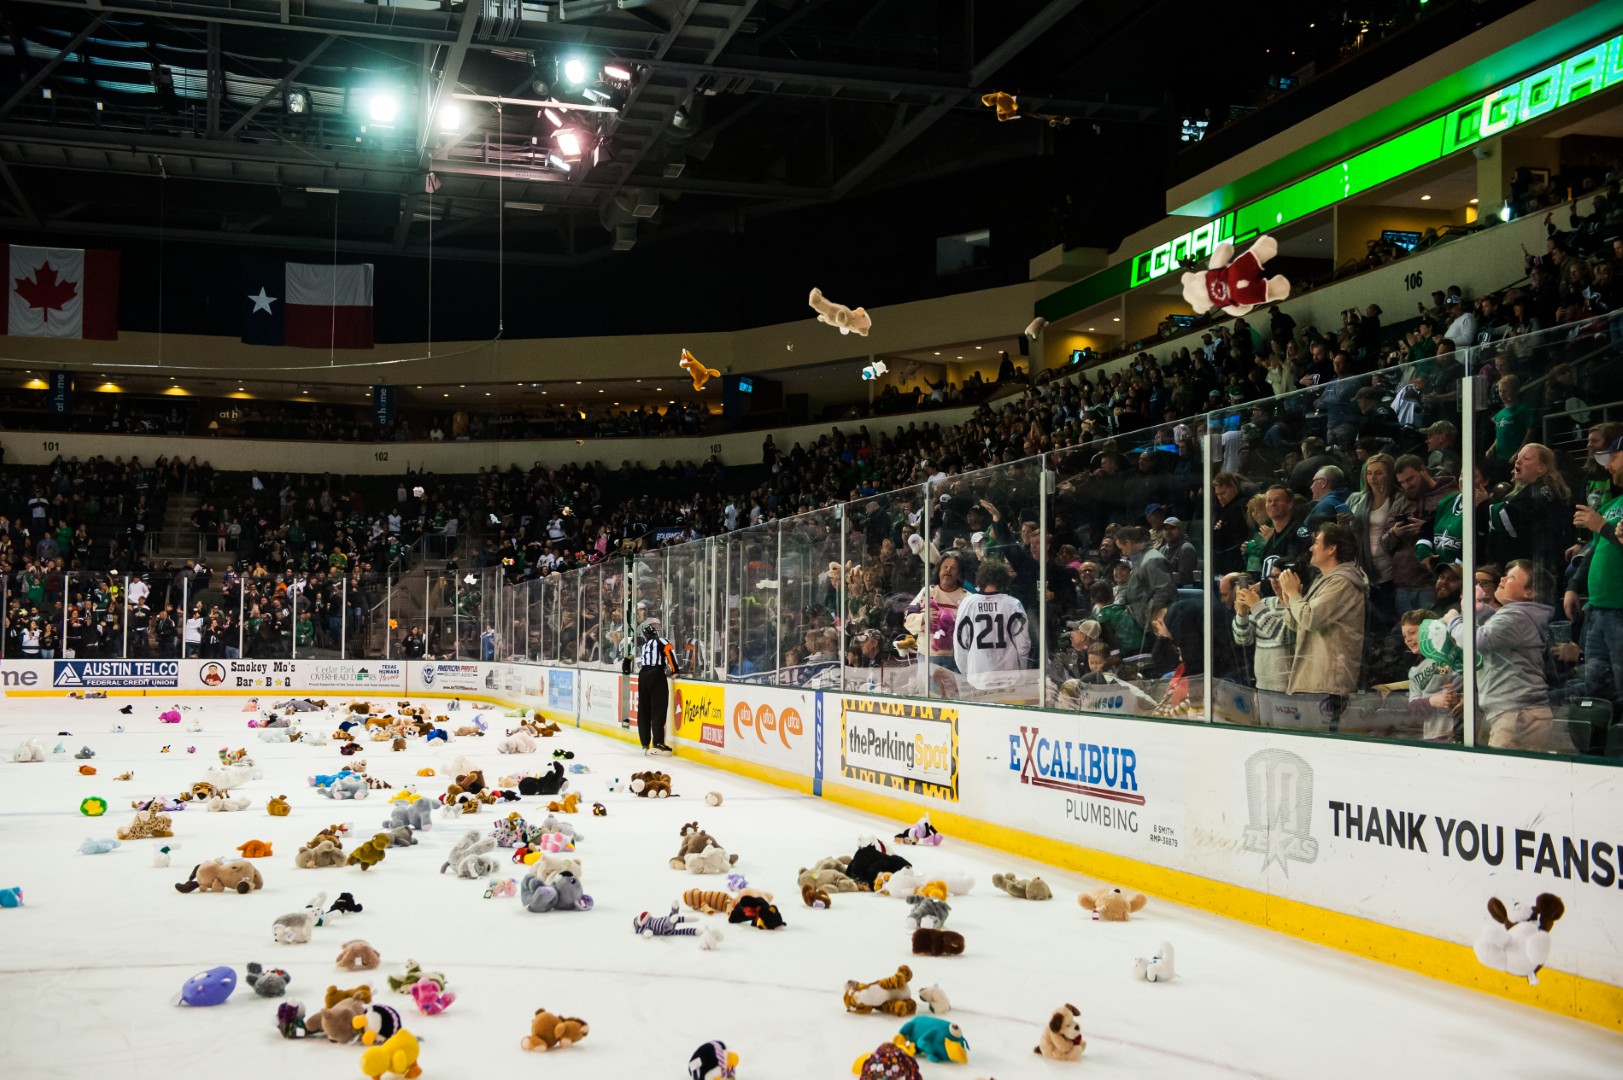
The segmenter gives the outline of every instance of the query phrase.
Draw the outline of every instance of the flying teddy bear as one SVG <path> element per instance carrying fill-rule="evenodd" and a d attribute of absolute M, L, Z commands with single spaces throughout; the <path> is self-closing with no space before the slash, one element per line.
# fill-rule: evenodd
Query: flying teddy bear
<path fill-rule="evenodd" d="M 175 886 L 177 892 L 188 893 L 199 891 L 212 892 L 234 891 L 243 894 L 263 888 L 264 881 L 257 867 L 245 860 L 224 861 L 220 860 L 209 860 L 195 866 L 188 880 Z"/>
<path fill-rule="evenodd" d="M 843 336 L 852 333 L 867 337 L 873 322 L 864 307 L 853 308 L 829 300 L 822 294 L 820 289 L 814 287 L 810 293 L 808 302 L 811 307 L 818 312 L 817 321 L 838 328 Z"/>
<path fill-rule="evenodd" d="M 1479 961 L 1490 968 L 1516 976 L 1525 976 L 1530 985 L 1538 985 L 1537 973 L 1548 959 L 1552 944 L 1551 929 L 1564 914 L 1564 902 L 1554 894 L 1540 893 L 1531 906 L 1514 900 L 1508 906 L 1496 897 L 1490 898 L 1487 909 L 1493 921 L 1485 924 L 1472 948 Z"/>
<path fill-rule="evenodd" d="M 1148 901 L 1142 893 L 1135 893 L 1130 896 L 1119 887 L 1101 886 L 1090 893 L 1081 893 L 1078 898 L 1079 905 L 1092 912 L 1095 921 L 1129 921 L 1130 915 L 1142 909 Z"/>
<path fill-rule="evenodd" d="M 993 886 L 1017 898 L 1036 901 L 1044 901 L 1052 898 L 1052 891 L 1040 877 L 1034 877 L 1030 879 L 1023 879 L 1014 874 L 994 874 L 991 879 Z"/>
<path fill-rule="evenodd" d="M 911 968 L 902 964 L 894 974 L 876 982 L 864 983 L 849 979 L 845 985 L 843 1001 L 847 1011 L 862 1014 L 879 1011 L 898 1016 L 912 1016 L 918 1008 L 912 997 L 910 984 L 913 974 Z"/>
<path fill-rule="evenodd" d="M 1059 1061 L 1074 1061 L 1079 1059 L 1086 1046 L 1078 1024 L 1079 1011 L 1074 1005 L 1066 1004 L 1054 1010 L 1041 1033 L 1039 1043 L 1032 1051 L 1047 1059 Z"/>
<path fill-rule="evenodd" d="M 569 1046 L 583 1039 L 589 1032 L 589 1025 L 579 1018 L 558 1016 L 543 1009 L 537 1009 L 532 1019 L 530 1035 L 521 1039 L 521 1048 L 530 1051 L 541 1052 Z"/>
<path fill-rule="evenodd" d="M 381 959 L 379 952 L 363 939 L 355 939 L 343 943 L 335 962 L 337 966 L 350 971 L 375 969 L 380 965 Z"/>
<path fill-rule="evenodd" d="M 709 379 L 720 376 L 720 371 L 706 366 L 695 358 L 690 351 L 684 348 L 678 365 L 690 375 L 695 392 L 702 392 Z"/>
<path fill-rule="evenodd" d="M 382 861 L 391 845 L 391 836 L 387 833 L 376 833 L 372 839 L 359 845 L 349 854 L 346 865 L 359 865 L 363 871 Z"/>
<path fill-rule="evenodd" d="M 1269 235 L 1257 236 L 1248 250 L 1236 259 L 1232 242 L 1221 243 L 1214 251 L 1204 272 L 1184 272 L 1181 277 L 1183 296 L 1197 314 L 1204 314 L 1215 307 L 1232 316 L 1243 317 L 1259 305 L 1281 301 L 1290 296 L 1290 283 L 1284 276 L 1262 277 L 1262 267 L 1278 253 L 1278 243 Z"/>

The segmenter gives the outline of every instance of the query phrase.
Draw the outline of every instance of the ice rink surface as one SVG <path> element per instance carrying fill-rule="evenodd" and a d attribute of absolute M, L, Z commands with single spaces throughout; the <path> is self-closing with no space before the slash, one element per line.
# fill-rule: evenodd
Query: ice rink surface
<path fill-rule="evenodd" d="M 26 906 L 0 911 L 0 1078 L 359 1078 L 358 1047 L 282 1039 L 273 1025 L 277 1006 L 242 985 L 224 1006 L 199 1010 L 170 1004 L 185 979 L 204 968 L 257 961 L 292 974 L 288 997 L 318 1010 L 326 987 L 367 981 L 421 1039 L 424 1076 L 460 1080 L 532 1075 L 591 1078 L 679 1077 L 698 1043 L 721 1038 L 738 1054 L 741 1080 L 834 1080 L 900 1027 L 893 1016 L 846 1014 L 840 996 L 846 979 L 878 980 L 909 964 L 915 989 L 940 984 L 971 1047 L 969 1065 L 922 1064 L 925 1076 L 1184 1078 L 1616 1078 L 1623 1074 L 1623 1037 L 1154 898 L 1128 924 L 1093 922 L 1075 898 L 1092 881 L 947 838 L 940 848 L 897 848 L 922 870 L 973 874 L 974 891 L 953 901 L 948 927 L 967 938 L 966 955 L 942 960 L 911 956 L 905 902 L 881 895 L 839 894 L 831 910 L 807 910 L 795 886 L 796 870 L 826 855 L 853 853 L 862 834 L 894 835 L 900 825 L 675 758 L 658 759 L 679 797 L 654 802 L 629 795 L 624 780 L 649 762 L 627 744 L 570 729 L 527 756 L 499 756 L 491 736 L 390 753 L 385 743 L 364 747 L 371 775 L 437 796 L 453 759 L 465 754 L 493 780 L 516 770 L 541 771 L 561 746 L 592 771 L 570 779 L 584 802 L 603 801 L 609 816 L 575 815 L 590 912 L 529 914 L 512 898 L 483 899 L 486 884 L 438 873 L 447 851 L 471 827 L 488 833 L 496 808 L 433 829 L 374 868 L 295 869 L 294 852 L 328 823 L 351 822 L 364 840 L 388 813 L 387 790 L 353 803 L 322 799 L 305 779 L 343 766 L 337 745 L 262 744 L 235 700 L 150 698 L 0 704 L 0 887 L 22 886 Z M 789 926 L 777 933 L 727 925 L 718 951 L 701 951 L 692 938 L 641 940 L 631 929 L 639 911 L 663 914 L 685 888 L 724 888 L 724 879 L 668 869 L 681 824 L 696 819 L 739 859 L 737 871 L 775 895 Z M 254 801 L 243 813 L 177 812 L 172 841 L 129 841 L 110 855 L 79 855 L 82 838 L 109 836 L 132 819 L 131 800 L 187 789 L 226 747 L 245 747 L 266 773 L 237 791 Z M 250 838 L 272 842 L 275 855 L 258 861 L 267 886 L 252 894 L 179 895 L 174 888 L 200 859 L 229 855 Z M 301 908 L 318 892 L 350 891 L 366 910 L 319 927 L 309 945 L 274 944 L 272 920 Z M 385 983 L 409 958 L 445 975 L 458 1000 L 443 1015 L 424 1016 Z M 1088 1047 L 1080 1064 L 1048 1062 L 1032 1053 L 1042 1024 L 1064 1002 L 1078 1006 Z M 536 1008 L 586 1019 L 592 1032 L 581 1044 L 542 1056 L 519 1049 Z M 1132 964 L 1165 940 L 1175 945 L 1179 978 L 1169 985 L 1134 981 Z M 1056 893 L 1046 904 L 1013 899 L 990 886 L 997 871 L 1042 875 Z M 333 965 L 341 942 L 365 938 L 384 956 L 377 972 L 346 974 Z M 38 764 L 13 764 L 11 749 L 26 736 L 69 752 Z M 78 813 L 85 795 L 105 797 L 111 810 L 95 821 Z M 508 805 L 536 824 L 545 817 L 543 796 Z M 157 710 L 185 701 L 185 724 L 160 725 Z M 73 752 L 92 747 L 98 776 L 80 776 Z M 179 843 L 172 868 L 153 868 L 159 843 Z M 292 815 L 267 816 L 266 801 L 286 794 Z M 709 790 L 724 793 L 720 808 L 704 805 Z M 509 721 L 485 711 L 494 732 Z"/>

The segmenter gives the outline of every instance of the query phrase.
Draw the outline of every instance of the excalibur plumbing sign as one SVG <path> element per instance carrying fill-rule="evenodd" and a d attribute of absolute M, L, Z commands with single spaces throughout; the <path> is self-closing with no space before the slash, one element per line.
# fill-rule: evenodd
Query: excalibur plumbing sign
<path fill-rule="evenodd" d="M 842 699 L 841 722 L 841 775 L 847 779 L 953 801 L 957 800 L 958 753 L 957 710 L 919 703 Z"/>

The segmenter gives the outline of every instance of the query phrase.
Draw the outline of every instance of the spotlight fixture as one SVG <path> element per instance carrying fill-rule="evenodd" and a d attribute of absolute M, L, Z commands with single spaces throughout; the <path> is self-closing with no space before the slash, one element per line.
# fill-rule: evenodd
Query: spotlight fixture
<path fill-rule="evenodd" d="M 568 161 L 555 152 L 548 155 L 548 162 L 551 167 L 563 172 L 567 172 L 571 171 L 571 167 Z"/>
<path fill-rule="evenodd" d="M 574 86 L 579 86 L 587 81 L 589 74 L 589 70 L 585 61 L 579 57 L 569 57 L 562 63 L 562 73 L 565 81 Z"/>
<path fill-rule="evenodd" d="M 632 77 L 631 71 L 627 68 L 623 66 L 614 64 L 604 65 L 601 73 L 608 78 L 622 82 L 630 82 Z"/>
<path fill-rule="evenodd" d="M 440 131 L 444 133 L 453 133 L 458 131 L 462 128 L 465 118 L 464 108 L 459 102 L 452 100 L 443 103 L 440 108 L 438 118 Z"/>
<path fill-rule="evenodd" d="M 581 156 L 581 142 L 579 134 L 574 129 L 562 128 L 554 133 L 553 138 L 561 155 L 567 159 L 577 158 Z"/>
<path fill-rule="evenodd" d="M 293 89 L 288 91 L 285 97 L 285 110 L 288 115 L 303 115 L 308 113 L 310 105 L 309 93 L 300 89 Z"/>
<path fill-rule="evenodd" d="M 551 108 L 542 109 L 542 115 L 552 124 L 554 128 L 562 128 L 564 125 L 564 121 L 557 111 Z"/>
<path fill-rule="evenodd" d="M 380 124 L 391 124 L 396 120 L 399 110 L 399 100 L 393 93 L 385 91 L 378 91 L 373 93 L 368 100 L 368 114 L 372 122 Z"/>

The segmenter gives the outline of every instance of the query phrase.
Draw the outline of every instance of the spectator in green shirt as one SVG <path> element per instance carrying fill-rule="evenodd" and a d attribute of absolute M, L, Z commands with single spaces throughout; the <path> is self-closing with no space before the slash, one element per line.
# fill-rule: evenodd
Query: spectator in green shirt
<path fill-rule="evenodd" d="M 1535 420 L 1533 409 L 1519 398 L 1520 380 L 1516 375 L 1505 375 L 1497 383 L 1498 393 L 1503 406 L 1492 418 L 1495 431 L 1494 446 L 1494 456 L 1499 462 L 1508 464 L 1529 440 Z"/>

